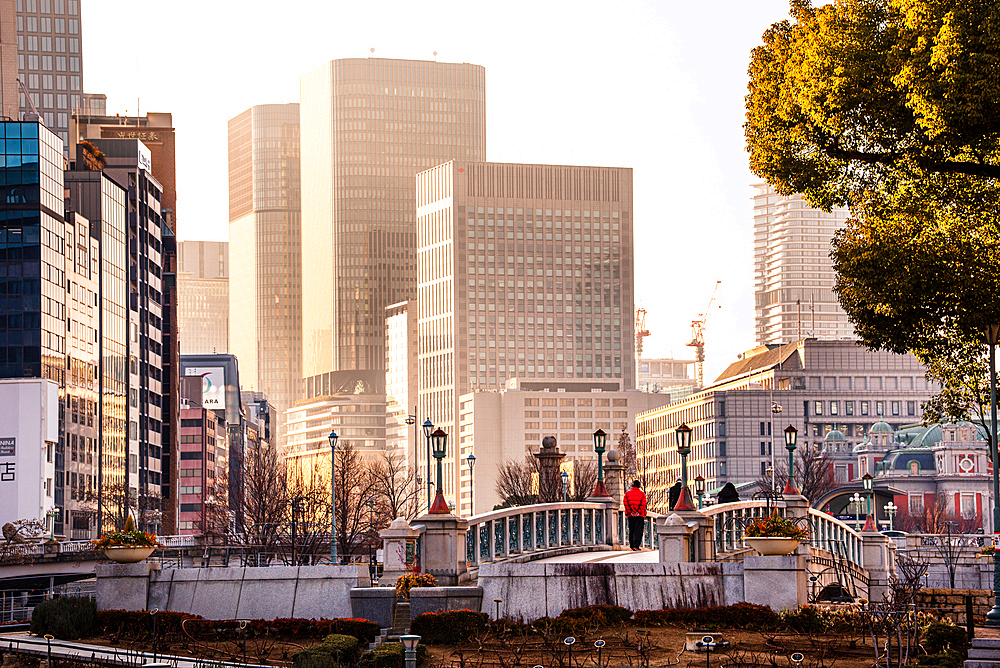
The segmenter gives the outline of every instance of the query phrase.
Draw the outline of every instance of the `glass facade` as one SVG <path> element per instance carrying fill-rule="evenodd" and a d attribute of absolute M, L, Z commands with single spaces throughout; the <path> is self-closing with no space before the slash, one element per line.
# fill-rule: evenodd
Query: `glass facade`
<path fill-rule="evenodd" d="M 416 173 L 452 159 L 483 160 L 485 156 L 485 69 L 479 65 L 368 58 L 333 61 L 304 77 L 300 87 L 302 143 L 302 237 L 309 250 L 303 253 L 302 340 L 303 376 L 310 377 L 334 371 L 385 369 L 385 307 L 416 297 L 416 221 L 414 177 Z"/>
<path fill-rule="evenodd" d="M 228 285 L 228 314 L 237 325 L 229 331 L 229 351 L 237 356 L 244 385 L 264 393 L 279 412 L 286 410 L 299 398 L 301 381 L 301 257 L 299 104 L 255 106 L 229 121 L 229 178 L 231 275 Z M 209 308 L 207 284 L 200 292 Z M 279 440 L 284 437 L 279 428 Z"/>

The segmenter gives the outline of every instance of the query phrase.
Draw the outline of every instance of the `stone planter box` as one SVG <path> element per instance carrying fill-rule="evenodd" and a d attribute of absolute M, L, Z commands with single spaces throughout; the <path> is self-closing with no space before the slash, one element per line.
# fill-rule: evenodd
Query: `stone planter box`
<path fill-rule="evenodd" d="M 790 554 L 796 549 L 801 542 L 799 539 L 778 537 L 744 537 L 744 542 L 762 556 L 782 556 Z"/>
<path fill-rule="evenodd" d="M 352 613 L 354 618 L 366 619 L 377 623 L 380 628 L 393 628 L 397 598 L 397 593 L 394 587 L 369 587 L 365 588 L 353 588 L 350 593 Z"/>

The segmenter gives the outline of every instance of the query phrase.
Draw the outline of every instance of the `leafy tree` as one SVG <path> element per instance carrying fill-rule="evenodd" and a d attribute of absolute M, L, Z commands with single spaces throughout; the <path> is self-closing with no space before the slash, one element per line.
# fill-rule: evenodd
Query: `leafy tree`
<path fill-rule="evenodd" d="M 1000 5 L 959 0 L 844 0 L 814 9 L 807 0 L 791 0 L 791 19 L 773 24 L 751 56 L 745 132 L 752 170 L 783 194 L 801 192 L 814 206 L 850 205 L 855 218 L 835 236 L 832 252 L 840 300 L 866 346 L 916 354 L 946 387 L 937 407 L 945 412 L 977 404 L 978 373 L 957 363 L 955 347 L 985 347 L 985 327 L 999 318 L 995 305 L 1000 299 L 1000 169 L 1000 82 L 995 75 L 1000 61 Z"/>

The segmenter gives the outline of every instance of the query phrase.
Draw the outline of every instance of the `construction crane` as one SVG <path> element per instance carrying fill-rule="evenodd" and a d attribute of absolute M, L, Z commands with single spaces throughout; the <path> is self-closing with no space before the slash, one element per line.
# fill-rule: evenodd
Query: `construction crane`
<path fill-rule="evenodd" d="M 640 366 L 643 349 L 643 342 L 644 338 L 649 336 L 650 332 L 646 329 L 645 324 L 646 310 L 640 307 L 636 310 L 635 319 L 635 340 L 636 362 L 636 383 L 638 387 Z"/>
<path fill-rule="evenodd" d="M 31 97 L 29 92 L 23 82 L 18 78 L 17 80 L 20 91 L 24 96 L 27 104 L 30 108 L 32 112 L 25 112 L 23 119 L 26 122 L 34 122 L 40 120 L 40 115 Z"/>
<path fill-rule="evenodd" d="M 706 309 L 704 313 L 698 314 L 697 318 L 691 322 L 691 341 L 685 345 L 696 348 L 696 377 L 698 388 L 704 387 L 704 364 L 705 356 L 704 349 L 705 343 L 704 338 L 705 328 L 711 313 L 711 308 L 716 298 L 717 291 L 721 281 L 717 281 Z"/>

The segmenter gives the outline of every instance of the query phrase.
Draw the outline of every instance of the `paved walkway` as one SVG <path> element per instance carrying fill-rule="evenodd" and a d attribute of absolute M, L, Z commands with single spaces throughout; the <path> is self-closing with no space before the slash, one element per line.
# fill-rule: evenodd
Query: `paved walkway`
<path fill-rule="evenodd" d="M 539 560 L 532 563 L 659 563 L 659 552 L 655 550 L 644 549 L 638 552 L 633 552 L 629 550 L 614 550 L 578 553 L 555 556 Z"/>
<path fill-rule="evenodd" d="M 140 666 L 154 661 L 152 652 L 139 652 L 118 648 L 57 640 L 52 640 L 51 651 L 53 657 L 88 661 L 92 659 L 102 662 L 115 663 L 131 666 Z M 45 656 L 48 650 L 47 641 L 43 638 L 31 635 L 25 632 L 0 634 L 0 650 L 9 650 Z M 155 661 L 166 664 L 175 668 L 222 668 L 239 666 L 241 668 L 265 668 L 252 664 L 212 661 L 192 658 L 158 654 Z"/>

